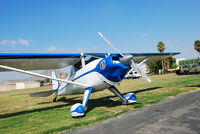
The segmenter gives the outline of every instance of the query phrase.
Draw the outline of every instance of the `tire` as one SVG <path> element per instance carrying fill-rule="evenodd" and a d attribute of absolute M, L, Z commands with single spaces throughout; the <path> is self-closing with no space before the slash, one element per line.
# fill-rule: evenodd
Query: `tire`
<path fill-rule="evenodd" d="M 181 75 L 180 70 L 176 70 L 176 74 L 179 75 Z"/>
<path fill-rule="evenodd" d="M 188 75 L 189 73 L 189 71 L 184 71 L 184 75 Z"/>

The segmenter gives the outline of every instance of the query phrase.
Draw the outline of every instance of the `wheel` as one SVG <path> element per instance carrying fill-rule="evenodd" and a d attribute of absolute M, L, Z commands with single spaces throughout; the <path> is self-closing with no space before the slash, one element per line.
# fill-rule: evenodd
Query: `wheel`
<path fill-rule="evenodd" d="M 176 70 L 176 74 L 179 75 L 180 75 L 180 70 Z"/>
<path fill-rule="evenodd" d="M 75 104 L 71 107 L 71 116 L 74 118 L 79 118 L 84 116 L 84 109 L 82 105 L 83 104 L 77 103 Z"/>
<path fill-rule="evenodd" d="M 123 96 L 128 100 L 128 104 L 136 103 L 136 95 L 132 93 L 129 93 Z"/>

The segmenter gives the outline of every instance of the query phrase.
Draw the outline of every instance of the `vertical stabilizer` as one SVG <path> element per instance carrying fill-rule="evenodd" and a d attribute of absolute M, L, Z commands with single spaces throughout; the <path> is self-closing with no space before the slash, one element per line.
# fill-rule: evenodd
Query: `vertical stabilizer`
<path fill-rule="evenodd" d="M 74 67 L 72 65 L 68 73 L 68 75 L 66 79 L 67 80 L 72 81 L 74 77 L 75 71 Z M 66 88 L 64 87 L 71 85 L 68 83 L 60 82 L 60 86 L 58 90 L 58 94 L 62 94 L 63 90 L 61 89 Z"/>
<path fill-rule="evenodd" d="M 70 71 L 69 70 L 68 75 L 66 79 L 68 80 L 72 80 L 74 78 L 75 70 L 74 66 L 71 66 Z"/>
<path fill-rule="evenodd" d="M 52 79 L 52 84 L 53 90 L 58 90 L 59 89 L 60 85 L 59 81 L 53 80 Z M 53 70 L 52 75 L 52 77 L 57 78 L 57 75 L 55 70 Z"/>

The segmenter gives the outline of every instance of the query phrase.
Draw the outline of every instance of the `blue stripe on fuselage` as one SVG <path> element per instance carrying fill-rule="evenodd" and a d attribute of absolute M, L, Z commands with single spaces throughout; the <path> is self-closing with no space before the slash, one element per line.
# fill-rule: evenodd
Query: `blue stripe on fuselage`
<path fill-rule="evenodd" d="M 95 69 L 93 69 L 89 71 L 73 79 L 72 81 L 74 81 L 90 73 L 95 71 Z M 69 85 L 71 84 L 69 83 L 61 89 L 59 91 L 63 90 L 65 88 Z"/>

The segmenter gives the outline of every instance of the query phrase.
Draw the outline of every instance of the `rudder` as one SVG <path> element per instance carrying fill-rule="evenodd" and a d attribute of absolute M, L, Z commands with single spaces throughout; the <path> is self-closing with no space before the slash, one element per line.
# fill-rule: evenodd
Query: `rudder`
<path fill-rule="evenodd" d="M 52 80 L 52 84 L 53 90 L 58 90 L 60 86 L 60 82 L 56 80 Z M 57 78 L 57 75 L 55 70 L 53 70 L 52 73 L 52 77 Z"/>

